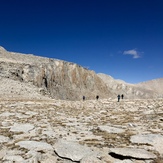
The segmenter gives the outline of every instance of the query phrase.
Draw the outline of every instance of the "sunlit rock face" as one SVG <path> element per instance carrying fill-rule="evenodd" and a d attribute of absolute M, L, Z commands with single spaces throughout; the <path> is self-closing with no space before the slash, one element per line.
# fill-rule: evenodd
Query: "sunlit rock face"
<path fill-rule="evenodd" d="M 98 74 L 97 74 L 103 81 L 107 86 L 110 91 L 114 94 L 116 95 L 119 94 L 124 94 L 125 98 L 130 99 L 141 99 L 152 98 L 156 98 L 161 97 L 161 93 L 162 93 L 158 87 L 160 86 L 162 91 L 162 82 L 161 82 L 163 79 L 158 79 L 157 82 L 157 87 L 152 87 L 154 86 L 150 84 L 153 82 L 147 82 L 136 84 L 132 84 L 126 83 L 126 82 L 121 80 L 117 80 L 108 75 L 100 73 Z"/>
<path fill-rule="evenodd" d="M 87 99 L 91 99 L 96 97 L 97 94 L 102 98 L 108 98 L 110 94 L 105 83 L 98 77 L 94 71 L 91 71 L 76 64 L 59 60 L 45 58 L 41 57 L 37 57 L 32 55 L 26 55 L 17 53 L 9 52 L 2 48 L 0 50 L 0 70 L 1 68 L 0 76 L 14 80 L 16 80 L 27 83 L 31 83 L 36 86 L 42 88 L 41 92 L 45 92 L 54 98 L 62 99 L 77 100 L 82 99 L 82 96 L 86 96 Z"/>

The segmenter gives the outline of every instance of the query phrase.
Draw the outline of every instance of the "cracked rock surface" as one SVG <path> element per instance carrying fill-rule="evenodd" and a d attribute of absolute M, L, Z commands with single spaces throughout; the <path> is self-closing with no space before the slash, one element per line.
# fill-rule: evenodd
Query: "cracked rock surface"
<path fill-rule="evenodd" d="M 118 103 L 116 100 L 100 99 L 102 100 L 71 101 L 46 99 L 24 100 L 26 99 L 0 99 L 0 162 L 5 163 L 50 163 L 54 162 L 59 163 L 71 163 L 75 162 L 88 163 L 114 163 L 118 162 L 141 163 L 160 163 L 163 159 L 163 99 L 135 100 L 128 100 L 126 99 Z"/>

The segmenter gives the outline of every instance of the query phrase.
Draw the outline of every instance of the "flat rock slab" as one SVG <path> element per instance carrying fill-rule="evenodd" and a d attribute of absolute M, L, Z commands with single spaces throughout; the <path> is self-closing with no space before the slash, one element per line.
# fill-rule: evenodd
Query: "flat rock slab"
<path fill-rule="evenodd" d="M 7 127 L 10 128 L 12 122 L 11 122 L 7 120 L 8 121 L 4 121 L 1 123 L 3 127 Z"/>
<path fill-rule="evenodd" d="M 17 143 L 14 145 L 18 145 L 23 148 L 30 150 L 38 151 L 43 150 L 53 150 L 53 147 L 49 144 L 44 142 L 32 141 L 21 141 Z"/>
<path fill-rule="evenodd" d="M 28 111 L 24 113 L 27 115 L 31 115 L 29 116 L 37 115 L 39 113 L 31 111 Z"/>
<path fill-rule="evenodd" d="M 109 151 L 110 155 L 112 153 L 126 157 L 136 158 L 139 159 L 153 159 L 158 157 L 154 154 L 143 149 L 133 148 L 110 148 L 110 153 Z"/>
<path fill-rule="evenodd" d="M 10 129 L 11 132 L 22 132 L 26 133 L 32 130 L 33 128 L 34 130 L 34 125 L 28 123 L 26 124 L 19 124 L 15 123 Z"/>
<path fill-rule="evenodd" d="M 84 157 L 80 162 L 81 163 L 101 163 L 103 162 L 96 157 L 94 156 L 86 156 L 88 157 Z"/>
<path fill-rule="evenodd" d="M 15 113 L 5 112 L 1 114 L 0 115 L 0 116 L 5 117 L 7 117 L 15 115 Z"/>
<path fill-rule="evenodd" d="M 3 159 L 3 160 L 13 162 L 22 162 L 23 163 L 24 161 L 24 160 L 21 156 L 17 155 L 13 155 L 15 156 L 5 156 Z"/>
<path fill-rule="evenodd" d="M 121 133 L 125 132 L 125 130 L 120 128 L 113 127 L 109 126 L 98 126 L 98 129 L 102 130 L 100 131 L 105 131 L 109 133 Z"/>
<path fill-rule="evenodd" d="M 42 134 L 47 136 L 50 137 L 55 137 L 56 135 L 57 134 L 53 131 L 49 130 L 45 131 L 42 131 Z"/>
<path fill-rule="evenodd" d="M 159 134 L 146 134 L 142 135 L 144 134 L 141 134 L 137 135 L 131 136 L 130 140 L 133 144 L 134 143 L 149 144 L 153 146 L 157 152 L 159 152 L 162 156 L 163 154 L 163 136 Z"/>
<path fill-rule="evenodd" d="M 4 135 L 0 135 L 0 143 L 4 143 L 9 141 L 9 137 L 3 136 Z"/>
<path fill-rule="evenodd" d="M 85 146 L 83 146 L 79 144 L 76 142 L 69 141 L 63 140 L 58 140 L 58 141 L 54 146 L 55 152 L 61 157 L 71 159 L 73 161 L 78 161 L 82 160 L 82 158 L 86 157 L 86 156 L 94 154 L 93 153 L 93 151 L 89 148 Z"/>

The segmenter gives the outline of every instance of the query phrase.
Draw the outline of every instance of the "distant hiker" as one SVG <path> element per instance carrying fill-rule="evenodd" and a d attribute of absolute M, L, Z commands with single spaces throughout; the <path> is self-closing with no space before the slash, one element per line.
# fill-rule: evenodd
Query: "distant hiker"
<path fill-rule="evenodd" d="M 122 100 L 124 97 L 123 93 L 121 96 Z"/>
<path fill-rule="evenodd" d="M 83 101 L 85 101 L 85 96 L 83 96 Z"/>
<path fill-rule="evenodd" d="M 96 97 L 97 101 L 99 98 L 98 94 Z"/>
<path fill-rule="evenodd" d="M 118 97 L 118 103 L 120 100 L 120 95 L 116 96 Z"/>

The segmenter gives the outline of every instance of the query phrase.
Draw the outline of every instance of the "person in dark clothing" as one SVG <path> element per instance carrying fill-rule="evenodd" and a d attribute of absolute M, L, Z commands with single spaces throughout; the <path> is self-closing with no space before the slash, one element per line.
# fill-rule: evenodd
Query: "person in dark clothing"
<path fill-rule="evenodd" d="M 96 97 L 97 101 L 99 98 L 98 94 Z"/>
<path fill-rule="evenodd" d="M 122 100 L 124 97 L 123 93 L 121 96 Z"/>
<path fill-rule="evenodd" d="M 118 103 L 120 100 L 120 95 L 116 96 L 118 97 Z"/>
<path fill-rule="evenodd" d="M 83 96 L 83 101 L 85 101 L 85 96 Z"/>

